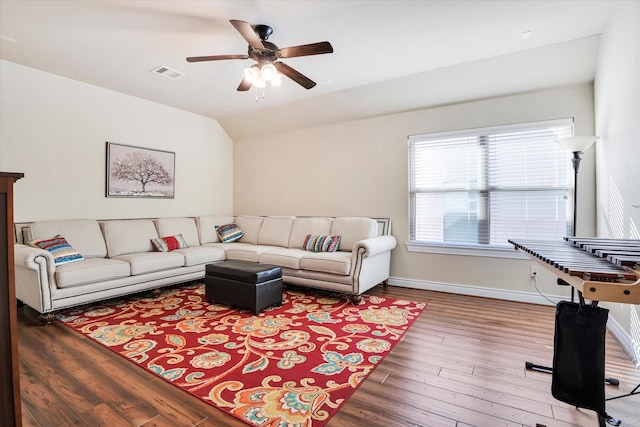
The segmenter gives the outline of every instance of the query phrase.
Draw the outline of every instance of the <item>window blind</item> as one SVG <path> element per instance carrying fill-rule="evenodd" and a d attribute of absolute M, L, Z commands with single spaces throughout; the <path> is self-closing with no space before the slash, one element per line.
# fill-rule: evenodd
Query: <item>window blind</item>
<path fill-rule="evenodd" d="M 467 244 L 508 246 L 508 239 L 558 240 L 569 233 L 571 226 L 571 185 L 573 184 L 569 153 L 557 143 L 557 139 L 573 135 L 573 119 L 562 119 L 549 121 L 435 134 L 409 136 L 410 178 L 410 242 L 417 243 Z"/>

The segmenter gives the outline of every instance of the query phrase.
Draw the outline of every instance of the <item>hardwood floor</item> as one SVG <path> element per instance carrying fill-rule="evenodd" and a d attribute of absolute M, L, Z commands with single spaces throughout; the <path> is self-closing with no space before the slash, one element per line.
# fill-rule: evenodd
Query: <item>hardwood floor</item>
<path fill-rule="evenodd" d="M 551 375 L 524 369 L 525 360 L 547 365 L 552 361 L 554 307 L 543 306 L 395 287 L 383 289 L 380 285 L 368 293 L 396 298 L 427 302 L 428 306 L 404 338 L 329 422 L 326 427 L 366 426 L 370 427 L 411 426 L 430 427 L 495 427 L 504 426 L 589 427 L 598 425 L 595 414 L 587 410 L 579 410 L 556 400 L 550 394 Z M 238 427 L 246 425 L 169 384 L 58 323 L 43 327 L 38 325 L 36 313 L 27 308 L 19 312 L 19 346 L 23 425 L 43 427 L 72 426 L 133 426 L 156 427 L 196 426 L 207 427 Z M 620 387 L 606 386 L 607 397 L 628 393 L 640 382 L 640 372 L 608 333 L 606 347 L 607 375 L 620 379 Z M 640 426 L 640 395 L 607 402 L 607 413 L 622 420 L 622 426 Z"/>

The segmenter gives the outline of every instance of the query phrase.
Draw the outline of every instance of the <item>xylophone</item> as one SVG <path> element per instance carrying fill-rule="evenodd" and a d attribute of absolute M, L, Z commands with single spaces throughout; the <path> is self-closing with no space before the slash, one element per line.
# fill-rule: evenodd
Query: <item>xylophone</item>
<path fill-rule="evenodd" d="M 596 301 L 604 301 L 634 304 L 640 304 L 640 240 L 565 237 L 563 242 L 557 242 L 526 240 L 508 240 L 516 249 L 524 251 L 535 261 L 568 283 L 583 294 L 584 298 Z"/>
<path fill-rule="evenodd" d="M 604 339 L 607 311 L 597 307 L 599 301 L 640 304 L 640 240 L 565 237 L 563 242 L 508 240 L 516 249 L 524 251 L 535 261 L 578 290 L 582 309 L 572 303 L 561 302 L 557 305 L 554 344 L 554 367 L 550 368 L 526 362 L 526 368 L 553 374 L 552 393 L 557 399 L 576 406 L 594 410 L 598 413 L 599 426 L 604 427 L 606 422 L 617 427 L 622 422 L 605 413 L 605 401 L 639 394 L 640 384 L 629 393 L 605 400 L 604 381 L 617 386 L 618 380 L 604 377 Z M 584 306 L 584 298 L 592 300 L 591 306 Z"/>

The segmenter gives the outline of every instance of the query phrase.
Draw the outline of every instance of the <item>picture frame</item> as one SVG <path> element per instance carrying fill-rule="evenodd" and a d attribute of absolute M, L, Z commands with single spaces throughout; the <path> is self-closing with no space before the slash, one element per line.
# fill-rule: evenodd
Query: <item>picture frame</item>
<path fill-rule="evenodd" d="M 148 198 L 173 199 L 175 194 L 175 152 L 121 144 L 110 142 L 106 142 L 106 197 L 131 198 Z"/>

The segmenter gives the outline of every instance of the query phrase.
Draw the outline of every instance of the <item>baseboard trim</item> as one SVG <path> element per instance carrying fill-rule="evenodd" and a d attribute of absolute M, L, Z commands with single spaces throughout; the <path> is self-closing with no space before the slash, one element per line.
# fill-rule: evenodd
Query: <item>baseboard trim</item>
<path fill-rule="evenodd" d="M 637 368 L 640 368 L 640 361 L 637 357 L 637 353 L 636 352 L 634 343 L 632 339 L 615 319 L 608 317 L 607 328 L 620 344 L 623 349 L 627 354 L 634 362 Z"/>
<path fill-rule="evenodd" d="M 555 305 L 539 294 L 535 293 L 465 285 L 446 283 L 442 283 L 392 277 L 389 280 L 389 285 L 409 288 L 451 293 L 527 303 L 537 304 L 550 306 Z M 632 339 L 615 319 L 609 317 L 607 324 L 607 328 L 621 345 L 623 349 L 634 362 L 640 368 L 640 361 L 636 359 L 634 352 L 634 345 Z M 547 297 L 554 301 L 559 301 L 567 298 L 564 296 L 556 295 L 547 295 Z"/>

